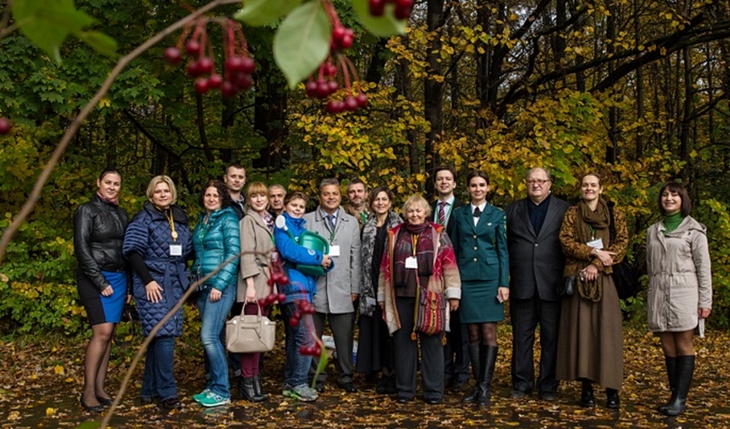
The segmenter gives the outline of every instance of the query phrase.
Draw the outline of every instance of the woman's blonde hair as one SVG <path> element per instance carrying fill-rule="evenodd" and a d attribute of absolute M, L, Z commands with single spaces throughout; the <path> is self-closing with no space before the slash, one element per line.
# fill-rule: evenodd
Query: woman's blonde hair
<path fill-rule="evenodd" d="M 267 185 L 261 182 L 253 182 L 248 185 L 246 193 L 246 205 L 249 209 L 251 207 L 250 203 L 252 196 L 257 195 L 262 195 L 266 197 L 267 201 L 267 208 L 269 204 L 268 197 L 268 189 Z"/>
<path fill-rule="evenodd" d="M 170 204 L 174 204 L 177 200 L 177 191 L 175 185 L 173 181 L 169 176 L 165 175 L 159 175 L 152 178 L 147 188 L 146 194 L 149 201 L 153 203 L 153 197 L 155 189 L 159 183 L 166 183 L 170 189 L 172 196 L 172 200 Z"/>
<path fill-rule="evenodd" d="M 409 208 L 413 205 L 420 205 L 424 210 L 426 218 L 430 216 L 432 209 L 430 205 L 426 199 L 420 195 L 411 195 L 405 202 L 402 209 L 403 216 L 405 216 Z"/>

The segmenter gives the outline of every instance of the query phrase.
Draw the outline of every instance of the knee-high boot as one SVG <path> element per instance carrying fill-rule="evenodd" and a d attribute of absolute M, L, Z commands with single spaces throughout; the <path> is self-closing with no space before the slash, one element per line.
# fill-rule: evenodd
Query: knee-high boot
<path fill-rule="evenodd" d="M 469 344 L 468 346 L 475 384 L 473 391 L 462 399 L 462 402 L 467 403 L 472 403 L 476 402 L 478 394 L 480 375 L 480 346 L 479 342 L 474 344 Z"/>
<path fill-rule="evenodd" d="M 676 360 L 675 377 L 675 390 L 669 402 L 666 406 L 658 408 L 660 412 L 669 416 L 676 416 L 684 412 L 688 393 L 691 383 L 695 366 L 695 355 L 677 356 Z"/>
<path fill-rule="evenodd" d="M 482 345 L 480 351 L 480 377 L 478 385 L 478 394 L 476 400 L 479 405 L 490 405 L 491 393 L 491 383 L 498 353 L 498 346 Z"/>
<path fill-rule="evenodd" d="M 668 380 L 671 393 L 672 397 L 675 393 L 676 389 L 676 357 L 665 356 L 665 361 Z M 664 404 L 658 407 L 657 410 L 661 411 L 661 410 L 669 405 L 671 401 L 671 399 Z"/>

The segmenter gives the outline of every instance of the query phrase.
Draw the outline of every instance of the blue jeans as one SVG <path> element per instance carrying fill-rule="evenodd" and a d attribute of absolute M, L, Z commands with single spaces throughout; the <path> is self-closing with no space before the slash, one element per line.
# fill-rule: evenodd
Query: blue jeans
<path fill-rule="evenodd" d="M 295 327 L 290 326 L 289 320 L 297 309 L 295 302 L 281 305 L 281 309 L 286 329 L 286 357 L 284 383 L 285 388 L 290 388 L 308 383 L 308 373 L 313 357 L 300 354 L 300 347 L 304 345 L 312 345 L 314 342 L 307 327 L 307 322 L 312 324 L 310 315 L 303 315 L 299 324 Z"/>
<path fill-rule="evenodd" d="M 159 336 L 152 340 L 147 349 L 141 394 L 142 397 L 148 398 L 159 397 L 160 400 L 177 397 L 177 389 L 173 371 L 174 355 L 175 337 L 171 336 Z"/>
<path fill-rule="evenodd" d="M 228 374 L 228 364 L 226 353 L 224 332 L 225 322 L 236 297 L 236 284 L 229 284 L 222 292 L 221 298 L 215 302 L 210 302 L 210 293 L 213 287 L 208 287 L 200 293 L 197 302 L 201 317 L 201 330 L 200 334 L 205 353 L 207 368 L 210 377 L 207 382 L 207 388 L 216 394 L 225 397 L 230 397 L 230 388 Z"/>

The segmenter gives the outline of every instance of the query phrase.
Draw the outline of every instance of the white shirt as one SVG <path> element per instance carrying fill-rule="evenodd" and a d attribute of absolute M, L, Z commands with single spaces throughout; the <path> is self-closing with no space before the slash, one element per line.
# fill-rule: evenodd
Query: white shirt
<path fill-rule="evenodd" d="M 486 206 L 487 202 L 486 201 L 481 204 L 482 205 L 476 206 L 475 206 L 472 204 L 470 204 L 472 213 L 472 216 L 477 206 L 479 209 L 481 214 L 482 212 L 482 215 Z M 480 218 L 476 217 L 473 217 L 474 221 L 474 226 L 476 226 Z"/>

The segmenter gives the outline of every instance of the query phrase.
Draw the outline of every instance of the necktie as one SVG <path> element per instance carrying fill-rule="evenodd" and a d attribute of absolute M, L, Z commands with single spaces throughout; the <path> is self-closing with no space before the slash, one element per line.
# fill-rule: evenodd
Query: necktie
<path fill-rule="evenodd" d="M 473 217 L 478 218 L 480 217 L 481 213 L 481 211 L 479 207 L 476 207 L 473 212 Z"/>
<path fill-rule="evenodd" d="M 336 222 L 334 215 L 327 215 L 328 223 L 331 230 L 332 231 L 334 231 Z"/>
<path fill-rule="evenodd" d="M 446 202 L 440 202 L 439 204 L 438 219 L 438 224 L 444 226 L 446 222 L 445 213 L 445 206 L 449 204 Z"/>

